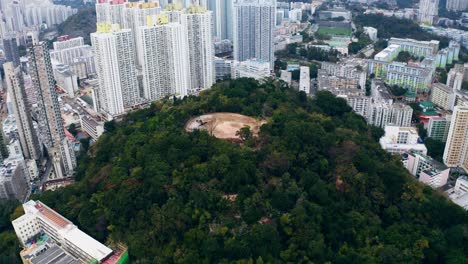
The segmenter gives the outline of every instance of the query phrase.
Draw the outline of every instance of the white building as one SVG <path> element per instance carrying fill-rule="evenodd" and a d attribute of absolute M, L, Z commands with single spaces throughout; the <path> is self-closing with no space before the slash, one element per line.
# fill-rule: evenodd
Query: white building
<path fill-rule="evenodd" d="M 446 142 L 447 140 L 448 135 L 450 127 L 451 119 L 451 115 L 448 115 L 444 117 L 434 117 L 430 118 L 428 124 L 427 133 L 428 137 L 438 140 L 442 142 Z"/>
<path fill-rule="evenodd" d="M 299 89 L 299 91 L 303 91 L 307 94 L 310 94 L 310 88 L 311 84 L 310 77 L 310 68 L 306 66 L 301 66 L 300 69 Z"/>
<path fill-rule="evenodd" d="M 266 61 L 270 63 L 270 68 L 273 69 L 274 59 L 274 50 L 273 46 L 274 38 L 273 34 L 276 23 L 276 0 L 234 0 L 233 25 L 234 30 L 233 31 L 234 59 L 238 61 L 244 61 L 250 59 L 256 59 L 260 61 Z"/>
<path fill-rule="evenodd" d="M 454 90 L 461 90 L 462 85 L 465 78 L 464 76 L 465 74 L 464 70 L 465 70 L 463 65 L 461 64 L 456 64 L 454 68 L 450 69 L 449 73 L 447 75 L 447 80 L 446 84 Z"/>
<path fill-rule="evenodd" d="M 253 78 L 257 80 L 261 80 L 265 78 L 271 77 L 270 65 L 269 62 L 264 62 L 253 60 L 241 61 L 243 62 L 234 61 L 231 67 L 231 79 L 244 78 Z"/>
<path fill-rule="evenodd" d="M 456 96 L 452 88 L 446 85 L 439 83 L 434 83 L 432 89 L 431 98 L 431 102 L 438 106 L 439 107 L 445 110 L 453 110 L 455 103 Z"/>
<path fill-rule="evenodd" d="M 50 52 L 51 58 L 65 65 L 69 65 L 72 70 L 80 79 L 85 78 L 89 75 L 95 74 L 96 68 L 94 62 L 93 53 L 93 49 L 90 45 L 85 45 L 82 37 L 74 38 L 70 38 L 67 36 L 58 37 L 58 41 L 53 43 L 55 49 Z M 85 69 L 83 73 L 79 71 L 78 65 L 82 62 L 85 66 Z"/>
<path fill-rule="evenodd" d="M 352 107 L 353 111 L 367 119 L 369 115 L 370 103 L 371 99 L 363 94 L 361 93 L 347 93 L 349 94 L 339 96 L 337 97 L 341 97 L 345 99 L 350 107 Z"/>
<path fill-rule="evenodd" d="M 370 104 L 368 123 L 379 127 L 384 128 L 389 125 L 403 127 L 409 127 L 411 124 L 413 109 L 407 105 L 399 103 L 392 103 L 381 101 L 375 101 Z"/>
<path fill-rule="evenodd" d="M 400 51 L 406 51 L 415 56 L 420 57 L 427 57 L 434 56 L 437 52 L 439 48 L 439 41 L 435 40 L 427 41 L 420 41 L 412 39 L 406 38 L 405 39 L 401 38 L 392 38 L 388 41 L 388 45 L 396 45 L 400 46 Z M 434 0 L 429 0 L 432 1 Z"/>
<path fill-rule="evenodd" d="M 97 23 L 105 23 L 118 24 L 123 26 L 123 10 L 128 3 L 128 0 L 120 0 L 116 1 L 112 0 L 101 0 L 96 2 L 95 8 L 96 12 Z"/>
<path fill-rule="evenodd" d="M 39 201 L 30 200 L 23 205 L 24 215 L 12 221 L 15 232 L 23 247 L 34 237 L 42 233 L 46 233 L 51 238 L 55 241 L 60 244 L 63 249 L 75 257 L 86 263 L 96 260 L 100 263 L 112 254 L 112 250 L 91 237 L 82 231 L 67 219 Z"/>
<path fill-rule="evenodd" d="M 139 101 L 139 93 L 136 68 L 135 62 L 133 36 L 130 29 L 123 29 L 122 31 L 118 25 L 112 25 L 108 23 L 99 23 L 97 26 L 97 32 L 91 34 L 91 40 L 95 55 L 95 62 L 98 80 L 99 80 L 99 89 L 95 91 L 97 99 L 95 103 L 96 109 L 107 114 L 110 119 L 114 116 L 122 115 L 126 110 L 136 105 Z"/>
<path fill-rule="evenodd" d="M 457 180 L 454 188 L 448 191 L 449 197 L 454 203 L 460 206 L 466 210 L 468 210 L 468 178 L 465 176 L 457 178 Z"/>
<path fill-rule="evenodd" d="M 67 65 L 61 64 L 57 65 L 55 65 L 54 70 L 54 76 L 58 86 L 71 98 L 75 97 L 75 93 L 79 91 L 78 82 L 78 76 L 69 69 L 71 68 Z"/>
<path fill-rule="evenodd" d="M 140 35 L 142 38 L 144 59 L 143 66 L 143 90 L 145 99 L 153 100 L 158 100 L 170 95 L 184 96 L 188 94 L 187 90 L 190 86 L 190 66 L 189 59 L 188 40 L 186 28 L 179 23 L 169 23 L 169 18 L 166 14 L 162 14 L 152 20 L 150 26 L 140 27 Z"/>
<path fill-rule="evenodd" d="M 188 35 L 188 43 L 190 74 L 190 87 L 188 87 L 190 94 L 197 93 L 202 90 L 209 89 L 213 84 L 215 79 L 214 58 L 214 48 L 212 36 L 212 12 L 205 9 L 205 7 L 191 6 L 181 18 L 181 23 Z"/>
<path fill-rule="evenodd" d="M 378 30 L 376 28 L 370 27 L 364 27 L 364 33 L 366 33 L 372 41 L 376 41 L 378 40 L 377 33 L 378 35 Z"/>
<path fill-rule="evenodd" d="M 90 135 L 93 140 L 97 141 L 100 136 L 104 133 L 104 123 L 96 120 L 92 117 L 86 115 L 84 116 L 80 116 L 80 119 L 81 129 L 89 135 Z"/>
<path fill-rule="evenodd" d="M 302 20 L 302 9 L 291 9 L 289 12 L 289 21 L 292 22 L 301 22 Z"/>
<path fill-rule="evenodd" d="M 393 103 L 391 109 L 391 124 L 402 127 L 409 127 L 411 124 L 413 110 L 409 105 L 397 103 Z"/>
<path fill-rule="evenodd" d="M 130 2 L 126 4 L 122 10 L 122 21 L 121 28 L 127 29 L 131 29 L 133 35 L 135 48 L 136 64 L 141 68 L 144 60 L 143 48 L 139 28 L 147 25 L 147 16 L 154 16 L 160 14 L 162 11 L 161 7 L 159 6 L 157 2 L 143 2 Z"/>
<path fill-rule="evenodd" d="M 455 106 L 453 113 L 446 145 L 444 152 L 443 159 L 445 164 L 450 167 L 462 167 L 466 171 L 468 171 L 468 106 Z"/>
<path fill-rule="evenodd" d="M 416 128 L 412 127 L 402 127 L 387 125 L 385 128 L 385 134 L 379 141 L 382 148 L 388 152 L 394 154 L 402 154 L 406 152 L 414 151 L 422 154 L 427 155 L 427 149 L 424 144 L 419 142 L 419 136 Z"/>
<path fill-rule="evenodd" d="M 432 25 L 436 16 L 438 15 L 438 10 L 439 0 L 421 0 L 419 4 L 419 10 L 418 17 L 420 22 L 426 24 Z"/>
<path fill-rule="evenodd" d="M 221 1 L 217 0 L 208 0 L 207 7 L 209 10 L 213 12 L 213 21 L 214 33 L 215 39 L 219 40 L 223 40 L 228 39 L 233 41 L 233 0 L 225 0 Z"/>
<path fill-rule="evenodd" d="M 416 152 L 411 152 L 402 154 L 403 163 L 409 172 L 418 179 L 422 182 L 428 185 L 433 188 L 437 188 L 441 187 L 446 184 L 450 174 L 450 169 L 442 164 L 434 160 L 430 157 Z"/>
<path fill-rule="evenodd" d="M 284 81 L 289 85 L 291 85 L 292 79 L 292 72 L 285 70 L 281 70 L 281 74 L 280 79 Z"/>
<path fill-rule="evenodd" d="M 467 9 L 468 9 L 468 1 L 464 0 L 447 0 L 446 3 L 446 9 L 450 11 L 463 11 Z"/>

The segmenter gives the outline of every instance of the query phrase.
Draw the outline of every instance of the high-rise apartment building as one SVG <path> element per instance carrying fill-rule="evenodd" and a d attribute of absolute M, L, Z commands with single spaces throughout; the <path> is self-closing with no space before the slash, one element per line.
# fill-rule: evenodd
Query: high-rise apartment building
<path fill-rule="evenodd" d="M 432 25 L 434 19 L 438 14 L 438 10 L 439 0 L 421 0 L 419 4 L 419 14 L 418 12 L 419 20 L 422 24 L 423 23 Z"/>
<path fill-rule="evenodd" d="M 186 28 L 179 23 L 169 23 L 169 14 L 162 14 L 156 17 L 152 17 L 148 18 L 148 26 L 140 27 L 140 35 L 142 39 L 144 59 L 143 68 L 143 77 L 144 97 L 150 100 L 157 100 L 169 95 L 176 95 L 183 96 L 187 95 L 187 88 L 190 87 L 190 78 L 189 55 L 187 33 Z"/>
<path fill-rule="evenodd" d="M 431 100 L 434 104 L 443 109 L 448 110 L 453 110 L 454 104 L 455 106 L 456 95 L 453 88 L 448 86 L 441 83 L 434 83 L 432 89 Z"/>
<path fill-rule="evenodd" d="M 17 43 L 16 36 L 13 34 L 7 34 L 3 39 L 3 49 L 6 61 L 9 62 L 13 62 L 14 66 L 16 66 L 20 65 L 20 60 L 19 51 Z"/>
<path fill-rule="evenodd" d="M 234 0 L 233 25 L 234 60 L 243 61 L 254 58 L 261 61 L 268 61 L 273 69 L 274 60 L 273 33 L 276 23 L 276 0 Z"/>
<path fill-rule="evenodd" d="M 436 117 L 430 118 L 428 124 L 427 133 L 428 137 L 438 140 L 442 142 L 446 142 L 449 131 L 451 119 L 450 115 L 443 117 Z"/>
<path fill-rule="evenodd" d="M 12 101 L 12 103 L 22 151 L 25 159 L 30 159 L 39 160 L 41 156 L 39 142 L 33 126 L 30 106 L 27 102 L 23 74 L 20 67 L 15 67 L 12 61 L 4 64 L 5 77 L 9 94 Z"/>
<path fill-rule="evenodd" d="M 143 49 L 139 28 L 147 25 L 147 16 L 154 16 L 160 14 L 162 10 L 157 2 L 133 2 L 127 4 L 122 11 L 123 13 L 122 23 L 121 27 L 127 29 L 131 29 L 134 39 L 136 62 L 139 67 L 142 67 L 143 62 L 144 58 Z"/>
<path fill-rule="evenodd" d="M 30 72 L 33 83 L 38 95 L 38 114 L 37 118 L 39 123 L 40 133 L 48 152 L 49 156 L 52 161 L 56 178 L 60 178 L 72 176 L 76 163 L 75 155 L 71 143 L 65 134 L 57 92 L 53 75 L 52 65 L 50 59 L 49 50 L 46 42 L 41 42 L 31 47 L 29 56 Z"/>
<path fill-rule="evenodd" d="M 191 94 L 196 93 L 202 90 L 211 88 L 215 80 L 214 57 L 214 47 L 212 37 L 212 11 L 206 11 L 205 7 L 196 6 L 192 6 L 187 9 L 185 14 L 182 15 L 181 22 L 187 33 L 189 61 L 190 69 L 190 82 L 189 93 Z"/>
<path fill-rule="evenodd" d="M 97 23 L 105 23 L 109 22 L 112 24 L 117 24 L 122 25 L 123 20 L 123 10 L 129 1 L 125 0 L 97 0 L 95 7 L 96 9 L 96 15 Z"/>
<path fill-rule="evenodd" d="M 221 1 L 217 0 L 207 0 L 207 8 L 213 12 L 213 18 L 214 32 L 215 39 L 220 40 L 228 39 L 232 41 L 233 39 L 233 18 L 232 14 L 233 10 L 233 0 L 225 0 Z"/>
<path fill-rule="evenodd" d="M 467 9 L 468 9 L 468 1 L 464 0 L 447 0 L 446 3 L 446 9 L 450 11 L 463 11 Z"/>
<path fill-rule="evenodd" d="M 446 165 L 450 167 L 461 167 L 465 170 L 468 170 L 468 106 L 465 105 L 461 106 L 456 106 L 453 113 L 446 145 L 443 157 L 443 160 Z"/>
<path fill-rule="evenodd" d="M 462 86 L 464 79 L 464 74 L 465 76 L 464 69 L 464 65 L 462 64 L 455 64 L 453 68 L 451 69 L 447 75 L 447 80 L 446 85 L 453 89 L 454 90 L 460 90 Z"/>
<path fill-rule="evenodd" d="M 99 82 L 99 87 L 96 92 L 97 101 L 95 104 L 96 110 L 106 113 L 109 118 L 122 114 L 128 109 L 139 103 L 139 93 L 135 61 L 133 35 L 131 29 L 120 29 L 120 26 L 116 24 L 112 25 L 109 23 L 98 23 L 97 28 L 97 32 L 91 34 L 91 39 L 95 57 L 96 70 Z"/>

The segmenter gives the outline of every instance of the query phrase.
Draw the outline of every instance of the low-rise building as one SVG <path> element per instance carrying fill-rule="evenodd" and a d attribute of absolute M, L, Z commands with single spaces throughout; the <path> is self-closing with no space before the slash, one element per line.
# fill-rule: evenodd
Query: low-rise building
<path fill-rule="evenodd" d="M 60 87 L 69 97 L 74 98 L 75 94 L 79 89 L 78 84 L 78 76 L 71 71 L 68 65 L 58 64 L 60 65 L 55 65 L 54 74 L 55 79 L 57 82 L 58 87 Z"/>
<path fill-rule="evenodd" d="M 280 79 L 287 83 L 289 85 L 291 85 L 292 79 L 292 73 L 290 71 L 282 70 L 281 70 L 280 75 Z"/>
<path fill-rule="evenodd" d="M 367 61 L 362 59 L 352 58 L 353 59 L 348 59 L 338 62 L 339 63 L 323 62 L 321 64 L 321 69 L 327 71 L 328 75 L 353 79 L 357 79 L 358 83 L 361 88 L 365 87 L 366 82 L 367 78 L 367 74 L 366 70 L 368 66 Z"/>
<path fill-rule="evenodd" d="M 218 81 L 227 80 L 231 78 L 233 60 L 223 59 L 224 58 L 215 57 L 214 61 L 215 63 L 215 75 L 216 81 Z"/>
<path fill-rule="evenodd" d="M 411 151 L 402 155 L 402 160 L 404 165 L 410 173 L 414 176 L 420 181 L 428 185 L 433 188 L 438 188 L 445 185 L 447 181 L 450 174 L 450 169 L 444 165 L 436 161 L 430 157 L 413 151 Z"/>
<path fill-rule="evenodd" d="M 395 61 L 391 62 L 375 60 L 369 60 L 369 67 L 368 69 L 371 74 L 375 74 L 375 77 L 384 79 L 387 84 L 392 85 L 397 85 L 409 89 L 410 92 L 416 93 L 429 92 L 429 86 L 432 81 L 432 77 L 435 69 L 431 67 L 421 67 L 421 65 L 398 62 Z"/>
<path fill-rule="evenodd" d="M 406 38 L 405 39 L 401 38 L 396 38 L 392 37 L 388 42 L 388 45 L 396 45 L 400 46 L 401 51 L 405 51 L 410 53 L 411 55 L 419 57 L 428 57 L 435 56 L 438 51 L 440 42 L 436 40 L 426 41 L 420 41 L 412 39 Z"/>
<path fill-rule="evenodd" d="M 93 262 L 101 263 L 111 256 L 114 251 L 89 236 L 79 229 L 70 221 L 47 206 L 39 201 L 30 200 L 23 205 L 24 215 L 12 221 L 15 232 L 20 241 L 23 246 L 27 247 L 30 241 L 41 235 L 45 234 L 58 244 L 59 244 L 64 251 L 83 262 L 89 263 Z"/>
<path fill-rule="evenodd" d="M 234 61 L 231 67 L 231 79 L 244 78 L 253 78 L 257 80 L 261 80 L 265 78 L 271 77 L 270 64 L 271 63 L 267 62 L 259 61 L 254 59 L 252 60 L 248 60 L 240 62 Z"/>
<path fill-rule="evenodd" d="M 80 121 L 82 130 L 88 134 L 95 141 L 97 141 L 100 136 L 104 133 L 104 123 L 98 121 L 92 117 L 87 115 L 85 115 L 80 117 Z"/>
<path fill-rule="evenodd" d="M 461 177 L 457 178 L 457 180 L 454 188 L 448 191 L 449 198 L 456 204 L 460 206 L 466 210 L 468 210 L 468 179 L 465 175 Z"/>
<path fill-rule="evenodd" d="M 427 149 L 424 144 L 420 141 L 417 129 L 413 127 L 403 127 L 387 125 L 385 128 L 385 134 L 379 141 L 382 148 L 388 152 L 394 154 L 401 154 L 412 151 L 426 155 L 427 153 Z"/>
<path fill-rule="evenodd" d="M 66 263 L 67 264 L 82 264 L 82 261 L 79 260 L 66 252 L 54 241 L 47 236 L 46 234 L 41 235 L 29 245 L 22 250 L 21 249 L 20 256 L 23 263 L 32 264 L 40 263 L 43 264 Z"/>
<path fill-rule="evenodd" d="M 372 41 L 376 41 L 378 40 L 377 33 L 378 35 L 378 30 L 376 28 L 370 27 L 364 27 L 363 30 L 364 28 L 364 33 L 366 33 Z"/>

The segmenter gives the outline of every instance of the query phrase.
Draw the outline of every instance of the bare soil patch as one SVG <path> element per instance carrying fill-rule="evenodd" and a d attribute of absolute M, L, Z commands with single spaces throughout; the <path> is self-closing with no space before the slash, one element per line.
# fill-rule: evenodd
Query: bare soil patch
<path fill-rule="evenodd" d="M 188 121 L 185 127 L 186 131 L 190 132 L 194 130 L 206 130 L 212 135 L 218 138 L 223 139 L 233 139 L 238 138 L 235 133 L 245 126 L 249 126 L 254 136 L 257 136 L 261 126 L 267 122 L 264 120 L 258 120 L 254 118 L 247 116 L 239 114 L 233 113 L 212 113 L 193 118 Z"/>

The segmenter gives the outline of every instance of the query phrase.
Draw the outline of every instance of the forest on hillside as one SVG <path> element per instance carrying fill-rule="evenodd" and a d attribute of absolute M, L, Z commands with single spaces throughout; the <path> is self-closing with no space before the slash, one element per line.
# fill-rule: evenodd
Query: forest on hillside
<path fill-rule="evenodd" d="M 197 97 L 171 98 L 154 103 L 151 107 L 128 115 L 122 123 L 106 123 L 107 132 L 80 161 L 77 173 L 77 184 L 36 197 L 71 220 L 87 233 L 103 242 L 110 238 L 127 244 L 133 262 L 142 263 L 414 263 L 466 263 L 468 248 L 468 214 L 443 196 L 413 179 L 398 159 L 381 150 L 377 140 L 384 133 L 381 129 L 367 125 L 364 119 L 353 112 L 346 102 L 327 92 L 318 92 L 314 98 L 307 97 L 305 93 L 294 91 L 281 81 L 270 80 L 260 83 L 252 79 L 239 79 L 217 84 Z M 186 132 L 183 125 L 192 117 L 211 112 L 233 112 L 267 120 L 266 124 L 261 127 L 258 138 L 244 138 L 241 144 L 215 138 L 205 131 Z"/>
<path fill-rule="evenodd" d="M 68 35 L 73 38 L 78 37 L 83 37 L 85 44 L 91 44 L 90 38 L 90 34 L 96 32 L 96 12 L 94 7 L 90 7 L 81 10 L 77 13 L 71 16 L 65 21 L 58 26 L 58 32 L 59 36 L 64 35 Z"/>

